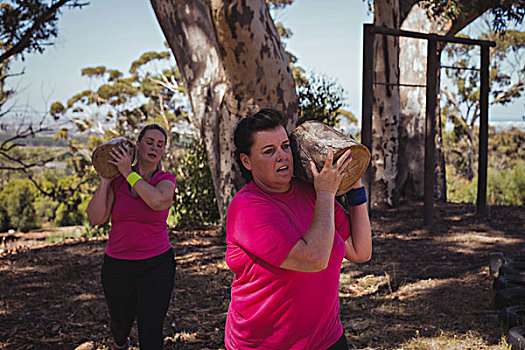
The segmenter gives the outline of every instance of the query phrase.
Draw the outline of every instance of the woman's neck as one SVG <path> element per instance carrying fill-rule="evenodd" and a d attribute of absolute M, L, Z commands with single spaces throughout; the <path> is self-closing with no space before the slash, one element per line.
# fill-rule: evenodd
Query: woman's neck
<path fill-rule="evenodd" d="M 133 169 L 143 178 L 145 178 L 149 180 L 153 174 L 157 169 L 156 167 L 145 166 L 140 164 L 138 164 L 133 167 Z"/>

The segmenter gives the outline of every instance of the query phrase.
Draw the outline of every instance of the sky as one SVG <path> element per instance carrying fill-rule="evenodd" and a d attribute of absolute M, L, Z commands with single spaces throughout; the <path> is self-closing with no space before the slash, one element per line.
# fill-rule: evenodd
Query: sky
<path fill-rule="evenodd" d="M 132 62 L 145 52 L 165 50 L 165 39 L 148 0 L 89 0 L 91 4 L 80 10 L 65 10 L 59 18 L 59 34 L 54 45 L 47 48 L 43 54 L 28 54 L 23 61 L 16 61 L 10 73 L 25 72 L 21 76 L 13 78 L 8 82 L 17 92 L 14 111 L 17 115 L 25 114 L 42 116 L 53 102 L 59 101 L 64 104 L 76 93 L 92 87 L 88 78 L 81 77 L 81 68 L 102 66 L 127 72 Z M 345 91 L 345 108 L 360 118 L 361 110 L 362 44 L 363 23 L 370 23 L 374 20 L 368 12 L 367 3 L 361 0 L 296 0 L 292 5 L 274 14 L 274 19 L 292 30 L 293 36 L 285 41 L 286 49 L 298 57 L 298 64 L 309 71 L 324 75 L 337 81 Z M 522 121 L 525 116 L 525 99 L 523 98 L 507 108 L 491 107 L 490 120 Z"/>

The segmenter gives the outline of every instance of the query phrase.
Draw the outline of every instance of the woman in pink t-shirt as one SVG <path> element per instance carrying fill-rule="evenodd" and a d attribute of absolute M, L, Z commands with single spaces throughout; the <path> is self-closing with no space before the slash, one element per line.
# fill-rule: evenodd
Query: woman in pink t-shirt
<path fill-rule="evenodd" d="M 111 328 L 115 341 L 115 349 L 128 349 L 130 345 L 129 333 L 136 317 L 138 325 L 140 349 L 163 349 L 163 325 L 174 285 L 175 262 L 173 249 L 169 241 L 166 219 L 173 201 L 176 182 L 173 174 L 159 170 L 159 164 L 165 149 L 167 134 L 163 128 L 155 124 L 150 124 L 143 128 L 136 143 L 136 164 L 132 165 L 131 156 L 121 147 L 115 147 L 111 152 L 113 159 L 109 162 L 117 167 L 120 174 L 112 179 L 101 177 L 100 183 L 87 208 L 89 222 L 93 225 L 104 224 L 111 215 L 111 229 L 105 253 L 101 276 L 107 304 L 111 319 Z"/>
<path fill-rule="evenodd" d="M 372 250 L 371 230 L 366 204 L 366 194 L 360 180 L 346 196 L 348 214 L 334 198 L 343 176 L 342 171 L 351 160 L 349 150 L 333 164 L 333 151 L 329 149 L 326 162 L 320 172 L 312 162 L 311 167 L 314 178 L 314 187 L 293 177 L 293 157 L 289 139 L 281 115 L 277 111 L 265 109 L 240 121 L 234 133 L 237 161 L 248 183 L 235 196 L 228 208 L 226 223 L 227 240 L 226 261 L 235 275 L 231 290 L 231 300 L 226 321 L 225 344 L 227 349 L 348 349 L 339 313 L 339 276 L 343 257 L 355 262 L 369 261 Z"/>

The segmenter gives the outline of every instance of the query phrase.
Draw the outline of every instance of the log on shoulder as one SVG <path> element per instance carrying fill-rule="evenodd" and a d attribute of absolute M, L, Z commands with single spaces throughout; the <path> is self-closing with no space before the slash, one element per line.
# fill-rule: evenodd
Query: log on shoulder
<path fill-rule="evenodd" d="M 362 176 L 366 170 L 370 161 L 370 153 L 368 149 L 350 137 L 318 121 L 307 121 L 293 130 L 290 136 L 292 148 L 294 153 L 294 172 L 295 176 L 309 183 L 313 183 L 313 177 L 310 168 L 309 162 L 313 161 L 319 171 L 321 170 L 325 162 L 329 146 L 334 152 L 334 162 L 350 147 L 352 160 L 344 170 L 345 174 L 342 180 L 336 195 L 341 195 L 349 191 L 352 187 Z"/>

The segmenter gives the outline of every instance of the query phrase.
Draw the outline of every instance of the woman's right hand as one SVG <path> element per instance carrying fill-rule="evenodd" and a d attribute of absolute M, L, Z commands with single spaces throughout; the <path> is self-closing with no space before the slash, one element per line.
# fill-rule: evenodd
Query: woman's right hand
<path fill-rule="evenodd" d="M 314 187 L 317 195 L 326 192 L 335 195 L 344 176 L 344 170 L 348 164 L 353 159 L 350 157 L 350 148 L 339 158 L 335 164 L 333 164 L 334 153 L 332 149 L 328 147 L 328 152 L 325 163 L 325 164 L 319 173 L 315 164 L 310 160 L 310 166 L 314 180 Z"/>

